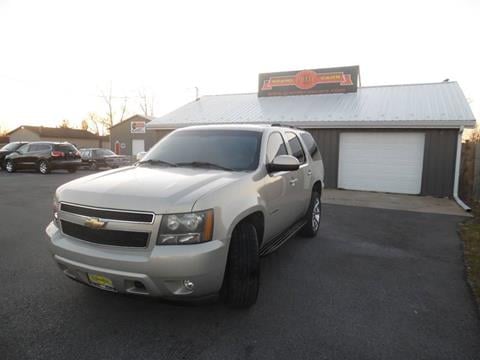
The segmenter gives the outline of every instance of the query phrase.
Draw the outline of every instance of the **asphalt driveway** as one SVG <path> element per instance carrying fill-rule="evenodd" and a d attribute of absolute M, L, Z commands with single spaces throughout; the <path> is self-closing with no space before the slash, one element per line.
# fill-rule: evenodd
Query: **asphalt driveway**
<path fill-rule="evenodd" d="M 82 286 L 64 277 L 56 267 L 47 251 L 44 229 L 51 216 L 52 193 L 57 186 L 80 175 L 56 173 L 46 176 L 29 173 L 6 174 L 0 171 L 0 359 L 327 359 L 478 359 L 480 355 L 480 325 L 473 301 L 464 279 L 461 246 L 456 230 L 460 217 L 325 204 L 323 223 L 316 239 L 295 238 L 262 261 L 261 288 L 258 303 L 248 311 L 231 310 L 220 304 L 189 306 L 165 303 L 149 298 L 121 296 Z"/>

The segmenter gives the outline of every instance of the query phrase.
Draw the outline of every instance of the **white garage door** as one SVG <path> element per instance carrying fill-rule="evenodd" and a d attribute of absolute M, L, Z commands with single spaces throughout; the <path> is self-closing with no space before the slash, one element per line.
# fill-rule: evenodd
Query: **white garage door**
<path fill-rule="evenodd" d="M 421 133 L 389 133 L 378 132 L 374 133 L 340 133 L 338 187 L 346 189 L 415 194 L 420 194 L 421 188 L 425 135 Z"/>
<path fill-rule="evenodd" d="M 142 139 L 132 139 L 132 155 L 134 156 L 141 152 L 145 151 L 144 140 Z"/>

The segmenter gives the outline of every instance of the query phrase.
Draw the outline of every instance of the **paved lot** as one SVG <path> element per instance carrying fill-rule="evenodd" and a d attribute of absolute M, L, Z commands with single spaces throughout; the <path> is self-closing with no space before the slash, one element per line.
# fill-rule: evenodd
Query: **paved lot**
<path fill-rule="evenodd" d="M 51 199 L 55 187 L 78 176 L 59 173 L 43 176 L 32 173 L 8 175 L 0 172 L 0 358 L 7 359 L 344 359 L 478 359 L 480 352 L 480 326 L 472 299 L 464 280 L 460 243 L 455 231 L 460 217 L 332 205 L 326 205 L 320 235 L 314 239 L 294 238 L 273 254 L 263 259 L 260 296 L 257 305 L 248 311 L 232 310 L 221 305 L 191 306 L 170 304 L 147 298 L 120 296 L 82 286 L 63 277 L 50 259 L 45 242 L 44 229 L 51 216 Z"/>
<path fill-rule="evenodd" d="M 423 213 L 452 215 L 468 217 L 473 217 L 469 213 L 462 209 L 454 200 L 446 198 L 437 198 L 429 196 L 422 196 L 374 192 L 333 189 L 325 189 L 322 198 L 324 203 L 348 206 L 355 206 L 373 208 L 396 210 L 419 212 Z"/>

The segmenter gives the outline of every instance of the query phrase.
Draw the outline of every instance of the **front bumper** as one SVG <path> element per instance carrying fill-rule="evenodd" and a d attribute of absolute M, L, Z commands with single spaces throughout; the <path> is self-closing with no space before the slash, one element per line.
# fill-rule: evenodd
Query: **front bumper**
<path fill-rule="evenodd" d="M 100 275 L 112 280 L 114 290 L 123 293 L 138 294 L 166 298 L 202 298 L 216 293 L 220 290 L 223 280 L 227 256 L 227 250 L 223 241 L 215 240 L 203 244 L 183 245 L 155 246 L 143 249 L 125 248 L 94 244 L 73 238 L 62 233 L 55 223 L 51 222 L 46 229 L 49 240 L 49 246 L 54 259 L 65 275 L 75 280 L 91 285 L 87 274 Z M 190 289 L 184 286 L 185 279 L 191 282 L 195 285 Z"/>

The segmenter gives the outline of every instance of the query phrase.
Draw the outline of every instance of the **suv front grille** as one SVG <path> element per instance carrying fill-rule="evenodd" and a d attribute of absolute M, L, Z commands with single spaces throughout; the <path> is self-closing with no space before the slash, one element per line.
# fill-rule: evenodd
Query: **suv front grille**
<path fill-rule="evenodd" d="M 95 217 L 105 219 L 143 223 L 153 223 L 154 218 L 154 214 L 150 213 L 135 212 L 131 212 L 114 210 L 109 210 L 93 208 L 62 203 L 61 206 L 61 210 L 67 212 L 79 215 L 91 217 Z"/>
<path fill-rule="evenodd" d="M 99 230 L 91 229 L 87 227 L 63 220 L 61 222 L 63 233 L 78 239 L 98 244 L 131 247 L 146 247 L 148 242 L 149 233 L 143 232 L 136 232 L 100 229 Z"/>

